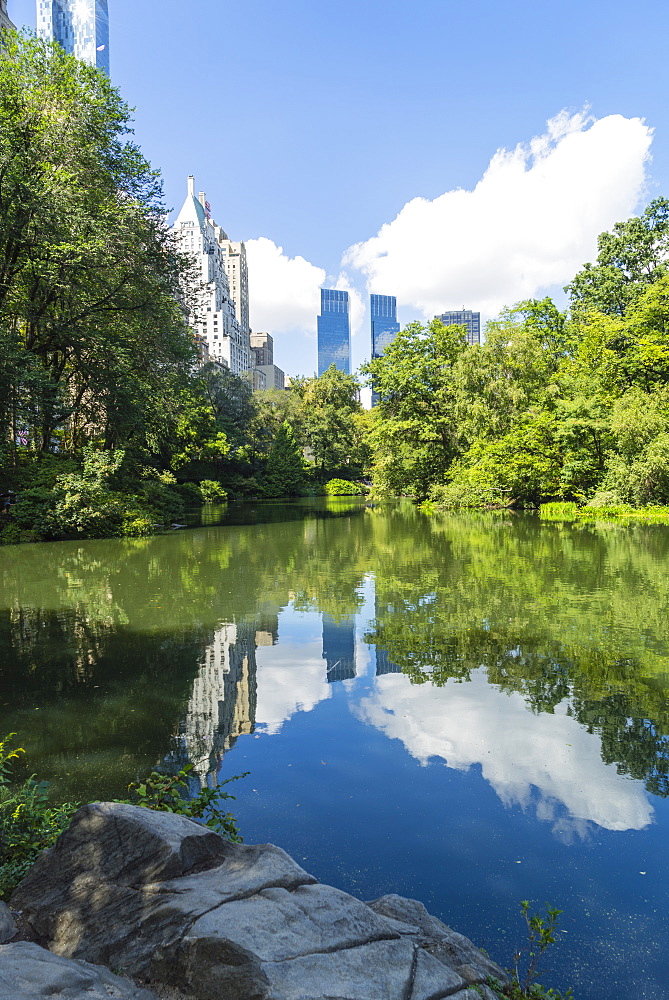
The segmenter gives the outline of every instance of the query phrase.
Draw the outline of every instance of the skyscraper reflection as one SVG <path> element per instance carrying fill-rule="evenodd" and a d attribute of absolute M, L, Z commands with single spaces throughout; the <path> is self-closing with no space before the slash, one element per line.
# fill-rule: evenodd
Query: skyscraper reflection
<path fill-rule="evenodd" d="M 339 622 L 327 614 L 323 614 L 322 621 L 323 647 L 323 656 L 327 664 L 327 677 L 328 683 L 352 679 L 356 677 L 355 654 L 355 616 L 347 616 Z"/>

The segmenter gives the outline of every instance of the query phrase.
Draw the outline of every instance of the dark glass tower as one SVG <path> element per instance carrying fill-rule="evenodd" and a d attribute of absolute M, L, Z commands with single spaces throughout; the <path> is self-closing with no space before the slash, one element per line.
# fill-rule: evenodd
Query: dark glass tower
<path fill-rule="evenodd" d="M 473 312 L 470 310 L 462 310 L 458 311 L 449 311 L 435 317 L 447 326 L 454 325 L 464 325 L 466 328 L 466 338 L 469 345 L 480 344 L 480 335 L 481 329 L 480 316 L 480 312 Z"/>
<path fill-rule="evenodd" d="M 355 655 L 355 616 L 345 618 L 340 622 L 336 622 L 330 615 L 322 614 L 323 656 L 327 665 L 327 683 L 352 679 L 356 676 Z"/>
<path fill-rule="evenodd" d="M 334 289 L 321 289 L 321 314 L 318 318 L 318 374 L 319 378 L 333 363 L 343 373 L 350 374 L 350 342 L 349 297 L 348 292 Z"/>
<path fill-rule="evenodd" d="M 384 352 L 399 331 L 400 327 L 396 319 L 396 297 L 376 294 L 370 294 L 372 358 L 381 357 Z M 378 403 L 380 397 L 373 388 L 372 393 L 372 407 Z"/>

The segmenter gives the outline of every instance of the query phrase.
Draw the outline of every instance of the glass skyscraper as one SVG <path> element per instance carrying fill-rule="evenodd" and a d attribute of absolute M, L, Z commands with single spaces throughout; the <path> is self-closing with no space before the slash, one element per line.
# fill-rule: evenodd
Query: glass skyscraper
<path fill-rule="evenodd" d="M 109 21 L 107 0 L 37 0 L 37 33 L 41 37 L 58 42 L 65 51 L 79 59 L 102 70 L 109 76 Z"/>
<path fill-rule="evenodd" d="M 372 358 L 380 357 L 399 331 L 400 326 L 396 318 L 396 296 L 373 294 L 370 296 L 371 316 Z"/>
<path fill-rule="evenodd" d="M 318 318 L 318 375 L 320 376 L 333 364 L 342 372 L 350 375 L 350 342 L 349 297 L 348 292 L 334 289 L 321 289 L 321 314 Z"/>
<path fill-rule="evenodd" d="M 372 358 L 378 358 L 382 356 L 385 350 L 399 331 L 400 326 L 396 319 L 396 297 L 376 294 L 371 294 L 370 298 L 371 320 L 371 338 Z M 378 405 L 379 397 L 378 393 L 372 387 L 372 406 Z"/>
<path fill-rule="evenodd" d="M 480 312 L 473 312 L 470 310 L 462 310 L 458 311 L 449 311 L 435 317 L 447 326 L 454 325 L 464 325 L 466 328 L 466 338 L 469 345 L 480 344 L 480 335 L 481 329 L 480 316 Z"/>

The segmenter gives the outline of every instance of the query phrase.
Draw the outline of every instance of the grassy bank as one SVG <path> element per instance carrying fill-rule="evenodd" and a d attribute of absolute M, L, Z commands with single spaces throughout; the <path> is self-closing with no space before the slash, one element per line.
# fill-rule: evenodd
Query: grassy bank
<path fill-rule="evenodd" d="M 540 505 L 539 514 L 541 519 L 547 521 L 570 522 L 600 520 L 623 521 L 644 521 L 669 522 L 669 506 L 655 505 L 636 507 L 628 504 L 586 505 L 581 506 L 574 502 L 553 502 Z"/>

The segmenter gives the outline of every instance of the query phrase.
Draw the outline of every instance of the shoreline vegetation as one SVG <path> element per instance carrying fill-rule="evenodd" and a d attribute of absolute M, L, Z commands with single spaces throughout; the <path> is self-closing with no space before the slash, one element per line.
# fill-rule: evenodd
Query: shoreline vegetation
<path fill-rule="evenodd" d="M 540 508 L 542 520 L 580 521 L 588 518 L 664 520 L 669 494 L 669 199 L 656 197 L 643 212 L 599 236 L 596 261 L 586 264 L 567 286 L 568 308 L 562 312 L 549 298 L 518 303 L 487 324 L 483 344 L 468 345 L 463 327 L 410 322 L 384 351 L 351 376 L 332 366 L 320 377 L 295 377 L 286 391 L 253 392 L 248 379 L 201 358 L 186 320 L 187 306 L 199 292 L 199 279 L 169 230 L 160 176 L 133 141 L 130 108 L 104 75 L 40 39 L 9 32 L 0 64 L 0 168 L 3 177 L 0 229 L 0 543 L 146 535 L 183 520 L 184 506 L 225 499 L 252 500 L 369 493 L 373 500 L 407 497 L 425 509 Z M 372 387 L 380 402 L 368 411 L 359 402 L 362 386 Z"/>

